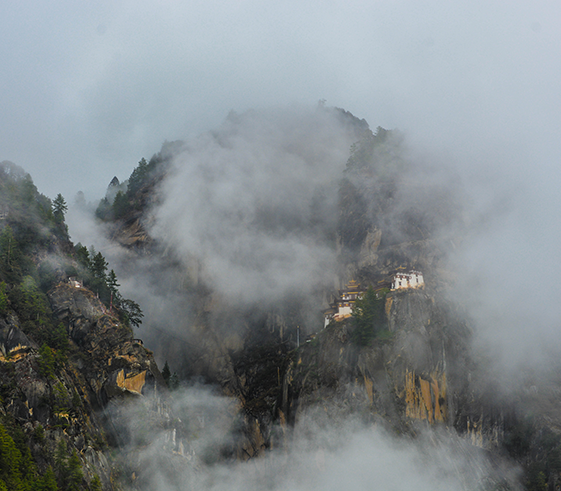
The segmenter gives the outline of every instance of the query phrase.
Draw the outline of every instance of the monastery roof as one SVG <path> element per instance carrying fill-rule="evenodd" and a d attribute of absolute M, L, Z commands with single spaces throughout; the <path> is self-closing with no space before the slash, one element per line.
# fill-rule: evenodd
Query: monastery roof
<path fill-rule="evenodd" d="M 359 283 L 355 280 L 350 280 L 346 287 L 346 288 L 339 290 L 339 292 L 352 293 L 358 293 L 362 291 L 363 291 Z"/>

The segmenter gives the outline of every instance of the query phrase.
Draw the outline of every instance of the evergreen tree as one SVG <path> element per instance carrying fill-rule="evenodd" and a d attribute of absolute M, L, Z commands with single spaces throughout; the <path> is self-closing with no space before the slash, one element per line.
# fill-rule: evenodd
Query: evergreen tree
<path fill-rule="evenodd" d="M 116 275 L 113 269 L 112 269 L 107 276 L 107 285 L 109 289 L 113 294 L 114 296 L 118 294 L 118 288 L 120 285 L 118 284 Z"/>
<path fill-rule="evenodd" d="M 108 263 L 105 259 L 101 252 L 98 252 L 93 258 L 91 264 L 91 271 L 94 277 L 105 282 L 106 280 L 106 274 Z"/>
<path fill-rule="evenodd" d="M 91 266 L 90 263 L 90 255 L 87 248 L 80 243 L 78 243 L 75 247 L 76 258 L 80 265 L 85 268 L 89 270 Z"/>
<path fill-rule="evenodd" d="M 0 234 L 0 272 L 7 281 L 12 284 L 19 283 L 21 276 L 21 253 L 18 242 L 17 242 L 12 229 L 9 225 L 6 225 Z"/>
<path fill-rule="evenodd" d="M 101 481 L 98 475 L 96 474 L 93 478 L 90 485 L 90 491 L 102 491 L 102 486 Z"/>
<path fill-rule="evenodd" d="M 107 284 L 107 270 L 108 264 L 101 252 L 94 253 L 95 251 L 92 246 L 90 253 L 91 260 L 90 265 L 90 272 L 92 277 L 89 286 L 92 290 L 98 294 L 101 301 L 108 305 L 110 300 L 110 291 Z"/>
<path fill-rule="evenodd" d="M 52 222 L 56 219 L 53 213 L 53 204 L 51 200 L 46 196 L 42 194 L 38 194 L 36 198 L 38 211 L 39 215 L 41 219 L 47 222 Z"/>
<path fill-rule="evenodd" d="M 43 476 L 36 481 L 35 487 L 31 488 L 34 490 L 41 491 L 58 491 L 58 486 L 56 480 L 55 474 L 52 467 L 48 466 L 47 470 Z"/>
<path fill-rule="evenodd" d="M 138 304 L 132 300 L 128 299 L 123 299 L 120 304 L 119 307 L 121 314 L 122 321 L 127 325 L 137 327 L 139 327 L 142 322 L 142 318 L 144 315 Z"/>
<path fill-rule="evenodd" d="M 67 462 L 67 446 L 64 440 L 60 439 L 58 443 L 54 458 L 55 468 L 56 472 L 57 480 L 60 484 L 65 484 L 67 480 L 69 472 Z"/>
<path fill-rule="evenodd" d="M 69 410 L 70 402 L 68 392 L 65 386 L 60 381 L 55 384 L 53 392 L 54 396 L 54 406 L 53 408 L 55 412 L 66 412 Z"/>
<path fill-rule="evenodd" d="M 113 212 L 114 219 L 119 219 L 124 217 L 130 208 L 128 199 L 126 194 L 121 191 L 118 191 L 115 197 L 112 208 Z"/>
<path fill-rule="evenodd" d="M 20 471 L 21 459 L 21 454 L 17 448 L 13 440 L 4 427 L 0 424 L 0 477 L 6 485 L 8 489 L 18 489 L 21 485 L 21 475 Z"/>
<path fill-rule="evenodd" d="M 25 333 L 39 336 L 42 339 L 35 339 L 41 342 L 46 340 L 45 334 L 52 326 L 52 312 L 47 297 L 38 287 L 32 276 L 25 276 L 20 285 L 12 287 L 8 294 L 9 299 L 12 307 L 19 315 L 21 319 L 25 321 L 23 325 Z"/>
<path fill-rule="evenodd" d="M 168 386 L 170 390 L 175 390 L 179 388 L 180 383 L 179 378 L 176 372 L 174 372 L 170 377 L 169 379 Z"/>
<path fill-rule="evenodd" d="M 369 287 L 362 298 L 356 301 L 353 311 L 353 315 L 355 327 L 352 336 L 353 341 L 360 346 L 364 346 L 369 345 L 379 332 L 383 330 L 386 325 L 384 308 L 385 302 L 385 296 L 382 294 L 377 294 L 372 287 Z"/>
<path fill-rule="evenodd" d="M 37 194 L 38 194 L 36 186 L 35 186 L 31 177 L 28 173 L 23 178 L 19 183 L 20 190 L 21 196 L 26 204 L 34 204 Z"/>
<path fill-rule="evenodd" d="M 66 202 L 63 196 L 59 193 L 56 197 L 53 202 L 53 212 L 55 219 L 57 223 L 62 223 L 64 220 L 64 216 L 68 209 Z"/>
<path fill-rule="evenodd" d="M 143 158 L 139 161 L 139 165 L 133 171 L 129 179 L 128 183 L 128 187 L 127 194 L 131 197 L 135 195 L 142 185 L 147 176 L 148 172 L 148 164 L 145 158 Z"/>
<path fill-rule="evenodd" d="M 3 280 L 1 283 L 0 281 L 0 315 L 2 315 L 6 314 L 8 306 L 8 298 L 6 294 L 6 284 Z"/>
<path fill-rule="evenodd" d="M 57 356 L 60 352 L 60 355 L 66 355 L 69 349 L 69 343 L 68 334 L 66 328 L 63 323 L 59 323 L 56 327 L 49 331 L 47 341 L 49 346 L 57 350 Z"/>
<path fill-rule="evenodd" d="M 106 197 L 99 201 L 100 202 L 96 210 L 95 214 L 98 219 L 103 220 L 107 219 L 109 217 L 110 213 L 112 210 L 112 206 L 108 199 Z"/>
<path fill-rule="evenodd" d="M 82 482 L 83 476 L 82 470 L 79 458 L 77 454 L 76 450 L 74 450 L 68 462 L 68 473 L 66 489 L 68 491 L 80 491 L 80 486 Z"/>
<path fill-rule="evenodd" d="M 166 383 L 168 383 L 171 375 L 171 373 L 167 360 L 166 361 L 162 370 L 162 376 L 164 379 Z"/>
<path fill-rule="evenodd" d="M 38 269 L 39 279 L 41 290 L 45 292 L 49 290 L 55 285 L 57 281 L 56 270 L 51 263 L 47 259 L 40 264 Z"/>
<path fill-rule="evenodd" d="M 52 349 L 44 342 L 39 351 L 38 363 L 39 365 L 39 372 L 43 377 L 48 378 L 54 378 L 55 360 Z"/>

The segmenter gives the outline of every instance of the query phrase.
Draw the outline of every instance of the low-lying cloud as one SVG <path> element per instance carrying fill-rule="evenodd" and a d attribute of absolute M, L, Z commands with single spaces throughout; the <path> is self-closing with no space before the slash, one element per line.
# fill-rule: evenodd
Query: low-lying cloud
<path fill-rule="evenodd" d="M 174 491 L 180 489 L 203 489 L 211 491 L 259 489 L 304 491 L 352 489 L 357 491 L 374 489 L 393 490 L 416 489 L 421 491 L 448 490 L 494 489 L 507 483 L 516 491 L 517 468 L 498 458 L 491 464 L 483 450 L 444 429 L 419 429 L 417 437 L 396 437 L 379 426 L 366 425 L 351 415 L 343 421 L 330 420 L 322 411 L 310 411 L 302 416 L 293 429 L 285 428 L 284 438 L 277 438 L 274 447 L 263 456 L 243 461 L 219 459 L 220 449 L 237 438 L 231 433 L 235 425 L 235 404 L 200 387 L 187 389 L 174 393 L 173 412 L 191 427 L 188 434 L 183 433 L 180 455 L 177 451 L 181 432 L 168 429 L 158 434 L 152 430 L 150 444 L 139 451 L 138 458 L 143 464 L 143 470 L 139 476 L 143 487 L 160 491 Z M 128 435 L 133 441 L 137 438 L 136 433 L 145 431 L 135 412 L 134 418 L 123 418 L 135 423 L 128 424 Z"/>
<path fill-rule="evenodd" d="M 186 259 L 193 255 L 200 259 L 205 277 L 212 289 L 229 301 L 251 302 L 276 300 L 291 292 L 309 291 L 318 284 L 334 281 L 336 266 L 335 242 L 327 240 L 325 235 L 337 222 L 336 206 L 338 182 L 349 154 L 351 144 L 359 138 L 360 133 L 342 113 L 320 107 L 316 109 L 297 107 L 271 110 L 251 111 L 242 115 L 232 114 L 218 131 L 207 133 L 190 143 L 187 150 L 176 157 L 173 168 L 160 189 L 162 203 L 155 211 L 155 224 L 151 231 L 154 237 L 171 246 L 178 256 Z"/>

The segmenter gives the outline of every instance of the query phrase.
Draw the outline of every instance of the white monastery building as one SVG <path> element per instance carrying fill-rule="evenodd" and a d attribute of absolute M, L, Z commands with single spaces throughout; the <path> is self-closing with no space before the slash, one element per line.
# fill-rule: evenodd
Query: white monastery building
<path fill-rule="evenodd" d="M 347 285 L 345 289 L 339 290 L 337 299 L 331 303 L 329 308 L 324 311 L 324 328 L 328 326 L 331 321 L 340 321 L 351 316 L 353 311 L 356 300 L 362 298 L 364 291 L 361 287 L 355 280 L 351 280 Z M 424 286 L 423 272 L 412 270 L 408 272 L 398 272 L 391 276 L 391 290 L 407 289 L 414 288 L 420 288 Z M 378 288 L 386 288 L 390 287 L 390 279 L 388 278 L 382 282 L 378 282 Z"/>
<path fill-rule="evenodd" d="M 356 300 L 361 298 L 364 292 L 355 280 L 351 280 L 345 289 L 339 291 L 339 298 L 330 304 L 330 308 L 324 311 L 324 327 L 326 327 L 332 320 L 339 321 L 349 317 L 352 315 L 352 311 Z"/>
<path fill-rule="evenodd" d="M 391 290 L 394 290 L 408 288 L 418 288 L 424 285 L 424 281 L 422 272 L 412 270 L 407 273 L 396 273 L 392 280 Z"/>

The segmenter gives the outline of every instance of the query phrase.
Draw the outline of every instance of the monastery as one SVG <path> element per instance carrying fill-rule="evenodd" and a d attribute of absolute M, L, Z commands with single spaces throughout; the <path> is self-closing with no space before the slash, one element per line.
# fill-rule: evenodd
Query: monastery
<path fill-rule="evenodd" d="M 339 321 L 349 317 L 352 315 L 352 310 L 357 299 L 361 299 L 364 292 L 355 280 L 351 280 L 345 289 L 339 291 L 339 297 L 332 303 L 328 309 L 324 311 L 324 327 L 326 327 L 332 320 Z"/>
<path fill-rule="evenodd" d="M 324 328 L 328 326 L 331 321 L 340 321 L 351 316 L 356 300 L 362 298 L 364 291 L 355 280 L 351 280 L 345 289 L 339 291 L 338 297 L 324 312 Z M 423 272 L 412 270 L 407 273 L 403 272 L 397 272 L 391 278 L 391 291 L 402 289 L 415 288 L 419 288 L 424 286 Z M 378 288 L 383 287 L 390 287 L 389 279 L 383 282 L 378 284 Z"/>
<path fill-rule="evenodd" d="M 392 290 L 402 289 L 407 288 L 418 288 L 424 285 L 424 281 L 422 272 L 412 270 L 408 273 L 403 273 L 399 272 L 394 275 L 392 280 L 391 289 Z"/>

